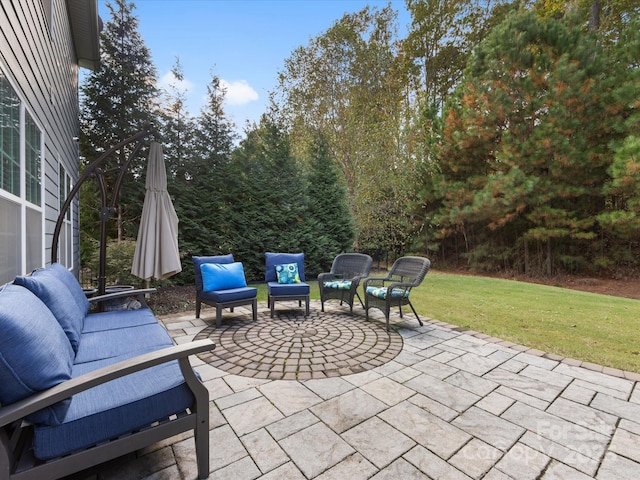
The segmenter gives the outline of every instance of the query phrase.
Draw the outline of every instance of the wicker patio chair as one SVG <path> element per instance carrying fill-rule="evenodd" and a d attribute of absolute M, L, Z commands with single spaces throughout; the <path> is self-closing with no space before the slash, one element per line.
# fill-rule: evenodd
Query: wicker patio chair
<path fill-rule="evenodd" d="M 364 280 L 365 308 L 367 321 L 369 309 L 373 307 L 382 310 L 385 315 L 387 332 L 389 328 L 389 316 L 391 307 L 399 307 L 401 319 L 402 315 L 402 306 L 409 305 L 422 327 L 423 323 L 411 303 L 409 297 L 412 288 L 420 285 L 430 268 L 430 262 L 427 258 L 412 256 L 405 256 L 396 260 L 386 277 L 377 278 L 371 277 Z"/>
<path fill-rule="evenodd" d="M 357 253 L 344 253 L 336 256 L 333 262 L 330 272 L 322 273 L 318 275 L 318 280 L 321 302 L 321 311 L 324 312 L 324 301 L 331 299 L 336 299 L 340 300 L 340 306 L 344 301 L 349 305 L 351 315 L 353 311 L 354 298 L 357 297 L 364 309 L 364 304 L 357 290 L 360 284 L 360 281 L 368 276 L 372 267 L 373 260 L 369 255 Z"/>

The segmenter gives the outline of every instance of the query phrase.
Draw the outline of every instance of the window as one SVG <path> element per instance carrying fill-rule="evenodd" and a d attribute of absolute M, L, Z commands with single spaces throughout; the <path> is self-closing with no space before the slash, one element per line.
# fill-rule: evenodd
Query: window
<path fill-rule="evenodd" d="M 42 159 L 43 155 L 43 134 L 38 126 L 4 73 L 0 69 L 0 284 L 11 281 L 15 276 L 43 265 Z"/>
<path fill-rule="evenodd" d="M 72 213 L 73 203 L 71 203 L 65 215 L 60 232 L 58 244 L 58 262 L 69 268 L 73 268 L 72 243 Z M 71 178 L 60 162 L 59 173 L 59 212 L 61 212 L 64 203 L 72 189 Z"/>

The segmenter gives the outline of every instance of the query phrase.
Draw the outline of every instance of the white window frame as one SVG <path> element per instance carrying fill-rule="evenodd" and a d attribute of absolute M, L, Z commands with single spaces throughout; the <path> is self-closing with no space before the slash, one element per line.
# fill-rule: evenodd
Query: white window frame
<path fill-rule="evenodd" d="M 12 253 L 19 256 L 20 271 L 12 272 L 0 272 L 0 284 L 12 281 L 14 276 L 26 273 L 34 268 L 43 266 L 45 254 L 45 217 L 44 213 L 45 177 L 45 133 L 44 129 L 33 113 L 27 107 L 20 91 L 13 81 L 3 63 L 0 63 L 0 71 L 19 101 L 19 135 L 20 139 L 19 152 L 20 186 L 18 195 L 5 190 L 0 185 L 0 198 L 16 205 L 20 208 L 18 250 Z M 26 128 L 27 114 L 39 132 L 39 162 L 38 166 L 39 192 L 39 204 L 35 204 L 27 199 L 26 176 L 27 149 L 26 142 Z M 36 240 L 37 244 L 32 258 L 28 258 L 29 239 L 27 235 L 27 215 L 32 212 L 39 216 L 39 234 Z"/>

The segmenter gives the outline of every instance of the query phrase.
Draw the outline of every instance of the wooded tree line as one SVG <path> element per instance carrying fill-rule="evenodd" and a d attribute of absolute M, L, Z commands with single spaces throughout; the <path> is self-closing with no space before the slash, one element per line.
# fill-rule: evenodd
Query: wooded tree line
<path fill-rule="evenodd" d="M 405 36 L 398 35 L 397 13 L 390 6 L 347 14 L 287 58 L 271 97 L 271 105 L 258 124 L 246 125 L 245 138 L 239 142 L 223 109 L 224 91 L 213 74 L 207 104 L 196 117 L 188 112 L 179 86 L 160 93 L 149 53 L 138 33 L 133 3 L 116 0 L 102 37 L 102 67 L 83 83 L 81 150 L 85 163 L 150 120 L 156 125 L 169 171 L 169 186 L 180 221 L 180 245 L 187 282 L 191 256 L 231 252 L 244 262 L 250 279 L 263 278 L 264 251 L 305 251 L 311 275 L 329 268 L 332 258 L 341 251 L 389 252 L 392 257 L 411 252 L 429 256 L 436 264 L 465 265 L 477 270 L 501 270 L 550 275 L 560 272 L 615 271 L 637 268 L 640 233 L 640 77 L 640 7 L 633 0 L 516 1 L 406 0 L 412 21 Z M 144 196 L 143 156 L 123 189 L 113 238 L 134 239 Z M 94 238 L 97 214 L 92 190 L 81 193 L 83 240 Z M 181 67 L 177 59 L 173 76 L 181 78 Z"/>

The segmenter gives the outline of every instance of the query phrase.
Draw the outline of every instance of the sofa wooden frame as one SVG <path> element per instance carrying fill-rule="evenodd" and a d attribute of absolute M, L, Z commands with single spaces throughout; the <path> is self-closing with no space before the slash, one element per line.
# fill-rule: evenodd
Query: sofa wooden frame
<path fill-rule="evenodd" d="M 166 348 L 138 356 L 94 371 L 69 380 L 17 402 L 0 407 L 0 480 L 34 480 L 59 478 L 88 468 L 189 430 L 194 430 L 198 472 L 199 479 L 207 478 L 209 474 L 209 391 L 195 375 L 189 362 L 189 356 L 211 350 L 215 345 L 208 339 Z M 194 407 L 175 417 L 167 419 L 135 432 L 69 455 L 44 462 L 36 460 L 30 452 L 30 425 L 23 419 L 28 415 L 85 390 L 120 377 L 177 359 L 186 384 L 194 396 Z"/>

